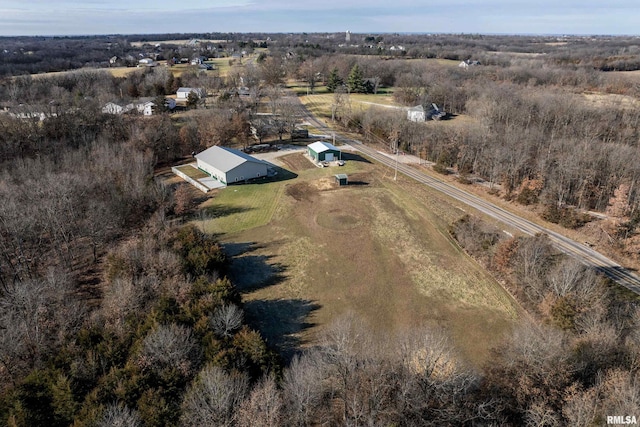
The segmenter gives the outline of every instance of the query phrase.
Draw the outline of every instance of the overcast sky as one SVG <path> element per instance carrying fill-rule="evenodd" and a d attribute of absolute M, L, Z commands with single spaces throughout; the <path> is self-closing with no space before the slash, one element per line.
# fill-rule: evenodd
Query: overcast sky
<path fill-rule="evenodd" d="M 143 0 L 0 0 L 0 35 L 50 35 L 215 32 L 332 32 L 349 30 L 355 33 L 413 32 L 539 34 L 640 34 L 640 0 L 434 0 L 430 1 L 386 0 Z"/>

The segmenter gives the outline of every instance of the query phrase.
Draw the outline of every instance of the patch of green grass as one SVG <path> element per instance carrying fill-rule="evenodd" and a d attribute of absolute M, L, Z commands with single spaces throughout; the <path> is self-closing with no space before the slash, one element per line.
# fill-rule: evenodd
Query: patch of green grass
<path fill-rule="evenodd" d="M 216 197 L 206 202 L 202 207 L 202 213 L 197 221 L 199 226 L 207 233 L 233 233 L 264 225 L 270 222 L 277 207 L 280 198 L 283 192 L 283 182 L 270 182 L 240 185 L 232 185 L 219 191 Z"/>

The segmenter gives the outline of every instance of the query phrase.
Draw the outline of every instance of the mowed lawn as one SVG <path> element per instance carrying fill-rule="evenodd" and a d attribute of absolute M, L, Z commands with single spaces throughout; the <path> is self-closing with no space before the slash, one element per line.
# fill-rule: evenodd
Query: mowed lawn
<path fill-rule="evenodd" d="M 219 190 L 216 196 L 206 201 L 201 207 L 198 224 L 206 232 L 223 234 L 234 233 L 264 225 L 271 221 L 284 187 L 281 182 L 266 182 L 257 184 L 235 185 Z"/>
<path fill-rule="evenodd" d="M 271 183 L 227 187 L 211 200 L 209 207 L 219 217 L 201 222 L 207 232 L 219 233 L 233 259 L 230 275 L 243 294 L 248 319 L 259 328 L 267 340 L 288 356 L 300 348 L 314 343 L 321 328 L 345 313 L 355 313 L 377 331 L 399 331 L 424 325 L 446 330 L 464 358 L 478 367 L 489 358 L 489 349 L 517 322 L 518 310 L 510 297 L 479 265 L 460 250 L 447 233 L 447 226 L 463 213 L 442 196 L 403 177 L 393 180 L 393 171 L 346 152 L 347 166 L 317 169 L 299 153 L 280 158 L 283 164 L 298 176 L 293 179 Z M 349 174 L 350 186 L 338 188 L 333 175 L 343 172 Z"/>

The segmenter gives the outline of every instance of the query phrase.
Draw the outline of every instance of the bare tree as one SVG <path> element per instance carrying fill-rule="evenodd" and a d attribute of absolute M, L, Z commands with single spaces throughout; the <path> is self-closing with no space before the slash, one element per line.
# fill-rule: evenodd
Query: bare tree
<path fill-rule="evenodd" d="M 572 258 L 566 258 L 547 275 L 547 279 L 555 295 L 560 296 L 565 296 L 569 294 L 591 295 L 597 283 L 597 278 L 595 272 L 578 261 Z"/>
<path fill-rule="evenodd" d="M 248 388 L 248 380 L 246 376 L 238 374 L 230 375 L 217 366 L 209 366 L 202 370 L 193 384 L 186 392 L 182 405 L 182 415 L 180 424 L 186 427 L 198 427 L 207 425 L 226 426 L 232 427 L 235 423 L 234 411 L 244 401 Z"/>
<path fill-rule="evenodd" d="M 251 427 L 255 426 L 276 427 L 282 425 L 282 416 L 281 412 L 282 404 L 282 398 L 278 389 L 273 375 L 269 375 L 261 380 L 252 390 L 249 397 L 243 402 L 237 410 L 237 425 L 241 427 Z"/>
<path fill-rule="evenodd" d="M 262 74 L 262 78 L 266 85 L 274 86 L 282 84 L 285 73 L 283 61 L 281 57 L 275 56 L 270 56 L 265 60 L 261 63 L 260 67 Z"/>
<path fill-rule="evenodd" d="M 599 382 L 598 388 L 604 399 L 602 403 L 602 415 L 608 415 L 615 414 L 634 415 L 640 413 L 640 374 L 618 369 L 613 369 L 605 374 Z"/>
<path fill-rule="evenodd" d="M 188 184 L 180 184 L 176 189 L 174 193 L 175 203 L 174 212 L 178 215 L 182 215 L 190 210 L 193 203 L 193 198 L 191 189 Z"/>
<path fill-rule="evenodd" d="M 560 417 L 558 413 L 552 409 L 544 402 L 534 402 L 528 406 L 526 413 L 526 426 L 531 427 L 555 427 L 561 425 Z"/>
<path fill-rule="evenodd" d="M 109 404 L 102 413 L 101 419 L 96 424 L 97 427 L 141 427 L 143 424 L 138 412 L 122 405 L 116 404 Z"/>
<path fill-rule="evenodd" d="M 3 366 L 3 371 L 9 374 L 12 380 L 16 380 L 24 370 L 39 367 L 41 362 L 54 352 L 74 333 L 81 327 L 84 313 L 73 293 L 70 279 L 64 275 L 51 273 L 46 278 L 12 283 L 4 287 L 0 296 L 0 362 Z"/>
<path fill-rule="evenodd" d="M 283 391 L 285 402 L 286 412 L 289 417 L 289 423 L 294 426 L 309 426 L 319 419 L 317 413 L 320 409 L 325 386 L 323 383 L 327 376 L 325 364 L 318 352 L 312 352 L 301 356 L 295 356 L 286 370 L 283 375 Z"/>
<path fill-rule="evenodd" d="M 598 415 L 598 401 L 599 401 L 596 388 L 591 388 L 585 391 L 577 391 L 575 388 L 568 391 L 568 395 L 562 409 L 563 416 L 567 421 L 569 425 L 583 426 L 594 425 L 596 419 Z"/>
<path fill-rule="evenodd" d="M 219 336 L 225 338 L 231 337 L 235 331 L 236 331 L 242 326 L 244 317 L 243 312 L 240 308 L 233 304 L 228 304 L 217 309 L 211 317 L 211 325 L 215 333 Z"/>
<path fill-rule="evenodd" d="M 177 369 L 184 375 L 189 375 L 198 366 L 200 359 L 200 350 L 189 328 L 174 324 L 162 325 L 145 337 L 143 341 L 138 361 L 142 367 L 156 371 L 173 368 Z"/>
<path fill-rule="evenodd" d="M 345 114 L 347 107 L 349 103 L 349 96 L 344 86 L 340 86 L 335 89 L 334 93 L 333 100 L 331 107 L 331 121 L 341 120 Z"/>
<path fill-rule="evenodd" d="M 493 359 L 488 367 L 484 386 L 510 411 L 524 415 L 532 404 L 540 405 L 543 415 L 548 407 L 556 411 L 561 407 L 565 392 L 572 382 L 572 376 L 575 370 L 571 363 L 571 353 L 565 343 L 565 335 L 556 329 L 532 324 L 523 324 L 515 329 L 508 341 L 497 350 Z"/>

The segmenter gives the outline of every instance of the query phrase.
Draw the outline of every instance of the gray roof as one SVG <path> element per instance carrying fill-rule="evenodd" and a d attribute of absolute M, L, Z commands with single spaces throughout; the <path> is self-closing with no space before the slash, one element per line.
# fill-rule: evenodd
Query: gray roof
<path fill-rule="evenodd" d="M 255 158 L 241 151 L 232 148 L 217 146 L 213 146 L 196 155 L 195 158 L 204 162 L 212 166 L 222 172 L 228 172 L 240 165 L 246 162 L 249 162 L 261 164 L 267 164 L 263 161 Z"/>

